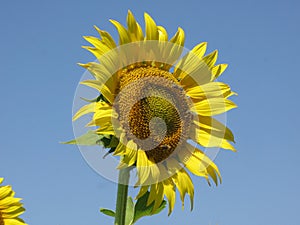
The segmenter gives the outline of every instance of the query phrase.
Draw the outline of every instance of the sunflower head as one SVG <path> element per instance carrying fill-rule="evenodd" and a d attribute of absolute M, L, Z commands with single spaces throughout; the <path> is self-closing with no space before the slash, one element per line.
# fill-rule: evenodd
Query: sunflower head
<path fill-rule="evenodd" d="M 4 179 L 0 177 L 0 225 L 8 225 L 12 224 L 21 225 L 26 225 L 26 224 L 23 220 L 19 218 L 20 215 L 24 213 L 25 210 L 22 203 L 20 203 L 21 199 L 19 198 L 15 198 L 14 196 L 15 194 L 11 187 L 12 186 L 3 186 L 1 185 Z"/>
<path fill-rule="evenodd" d="M 114 104 L 116 112 L 119 116 L 118 121 L 128 140 L 132 140 L 137 144 L 139 148 L 144 150 L 148 158 L 155 163 L 160 163 L 167 159 L 175 150 L 178 146 L 186 141 L 188 137 L 188 132 L 192 122 L 193 115 L 189 109 L 191 104 L 190 99 L 188 99 L 179 83 L 170 72 L 154 67 L 148 66 L 146 67 L 136 68 L 131 71 L 127 70 L 120 78 L 120 90 Z"/>
<path fill-rule="evenodd" d="M 190 52 L 183 48 L 185 37 L 183 29 L 179 28 L 173 37 L 169 38 L 166 28 L 158 25 L 149 15 L 145 13 L 145 33 L 129 10 L 127 18 L 127 28 L 115 20 L 110 20 L 119 33 L 119 43 L 117 44 L 108 32 L 96 28 L 101 38 L 89 37 L 84 38 L 94 46 L 83 47 L 95 55 L 98 61 L 80 65 L 85 68 L 93 75 L 94 79 L 81 82 L 81 84 L 91 87 L 99 91 L 99 97 L 94 101 L 82 107 L 74 116 L 74 121 L 86 113 L 93 113 L 93 117 L 88 125 L 97 128 L 93 131 L 101 137 L 100 142 L 104 143 L 107 139 L 114 140 L 114 144 L 109 146 L 114 156 L 120 156 L 120 162 L 119 169 L 127 167 L 135 168 L 138 176 L 136 185 L 141 187 L 137 198 L 141 197 L 150 189 L 148 204 L 154 203 L 154 209 L 159 207 L 165 195 L 169 201 L 169 213 L 173 210 L 175 199 L 175 188 L 179 190 L 182 202 L 187 193 L 193 202 L 194 188 L 188 171 L 195 175 L 205 177 L 209 183 L 211 177 L 217 185 L 221 175 L 217 167 L 204 151 L 211 147 L 227 149 L 236 151 L 230 142 L 234 142 L 233 134 L 226 126 L 213 117 L 236 107 L 228 98 L 234 94 L 228 85 L 215 80 L 226 70 L 227 64 L 216 64 L 218 54 L 217 50 L 205 56 L 207 43 L 203 42 L 194 47 Z"/>

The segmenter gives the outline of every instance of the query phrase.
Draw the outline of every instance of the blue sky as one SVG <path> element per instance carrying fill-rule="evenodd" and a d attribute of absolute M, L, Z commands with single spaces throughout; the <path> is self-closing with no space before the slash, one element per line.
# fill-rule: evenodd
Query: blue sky
<path fill-rule="evenodd" d="M 284 224 L 293 225 L 299 224 L 299 196 L 300 184 L 299 143 L 300 109 L 298 84 L 300 80 L 299 72 L 300 32 L 299 26 L 300 16 L 299 12 L 300 6 L 298 1 L 257 1 L 169 1 L 98 1 L 11 1 L 1 2 L 0 19 L 1 109 L 0 113 L 1 135 L 0 150 L 1 154 L 0 173 L 22 198 L 27 210 L 23 217 L 30 225 L 63 225 L 112 224 L 112 220 L 98 213 L 100 207 L 114 208 L 116 185 L 102 178 L 87 165 L 76 146 L 62 145 L 58 142 L 72 138 L 72 101 L 77 84 L 84 70 L 75 63 L 93 61 L 93 56 L 80 47 L 87 43 L 82 39 L 82 35 L 96 35 L 93 24 L 112 33 L 113 37 L 117 38 L 117 33 L 108 20 L 112 18 L 124 23 L 129 8 L 143 25 L 143 11 L 148 12 L 160 24 L 166 27 L 169 33 L 174 34 L 179 25 L 186 31 L 186 47 L 191 48 L 199 42 L 205 41 L 209 43 L 209 51 L 219 49 L 219 63 L 228 63 L 229 67 L 220 80 L 231 85 L 239 95 L 233 99 L 239 107 L 228 114 L 228 124 L 235 133 L 237 153 L 222 151 L 216 160 L 222 172 L 223 184 L 217 187 L 208 187 L 203 179 L 193 177 L 195 188 L 195 210 L 189 213 L 188 207 L 182 212 L 179 198 L 172 216 L 167 217 L 167 210 L 159 215 L 141 220 L 138 224 L 241 225 L 280 225 Z"/>

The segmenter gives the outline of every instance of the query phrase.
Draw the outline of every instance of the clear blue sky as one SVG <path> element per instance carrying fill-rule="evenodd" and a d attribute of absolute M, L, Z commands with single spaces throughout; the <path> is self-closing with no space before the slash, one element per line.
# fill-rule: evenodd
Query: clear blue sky
<path fill-rule="evenodd" d="M 0 62 L 1 66 L 0 157 L 0 176 L 6 177 L 6 183 L 12 184 L 18 196 L 22 196 L 27 211 L 23 217 L 30 225 L 73 225 L 112 224 L 112 219 L 99 213 L 99 207 L 114 208 L 116 185 L 100 177 L 86 164 L 76 146 L 59 145 L 59 141 L 72 139 L 71 109 L 75 89 L 84 70 L 75 64 L 94 60 L 93 56 L 80 47 L 87 43 L 82 39 L 82 35 L 96 35 L 93 24 L 110 32 L 117 38 L 116 30 L 107 20 L 112 18 L 125 23 L 127 10 L 131 9 L 139 21 L 143 21 L 143 11 L 150 13 L 158 23 L 165 26 L 170 33 L 174 33 L 179 25 L 186 31 L 186 47 L 191 48 L 200 41 L 208 41 L 210 51 L 216 48 L 220 51 L 219 63 L 230 63 L 229 68 L 220 80 L 230 84 L 239 95 L 233 99 L 240 107 L 228 114 L 229 125 L 236 135 L 238 153 L 222 151 L 216 159 L 223 176 L 223 185 L 209 188 L 204 180 L 193 177 L 196 188 L 195 208 L 192 214 L 187 208 L 182 212 L 179 200 L 171 217 L 167 218 L 167 210 L 157 216 L 141 220 L 138 224 L 243 225 L 299 225 L 300 156 L 299 141 L 300 114 L 299 94 L 300 6 L 298 1 L 259 0 L 237 1 L 187 1 L 144 1 L 140 0 L 124 1 L 102 1 L 98 0 L 78 1 L 2 1 L 0 9 Z"/>

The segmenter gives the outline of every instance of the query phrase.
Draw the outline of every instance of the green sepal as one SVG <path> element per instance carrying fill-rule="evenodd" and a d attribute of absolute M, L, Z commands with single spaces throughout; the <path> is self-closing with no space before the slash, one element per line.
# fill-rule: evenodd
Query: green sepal
<path fill-rule="evenodd" d="M 103 135 L 99 135 L 94 132 L 96 131 L 90 130 L 89 131 L 76 139 L 71 140 L 66 142 L 62 142 L 62 144 L 71 144 L 84 145 L 88 146 L 99 145 L 99 143 L 103 137 Z"/>
<path fill-rule="evenodd" d="M 82 97 L 80 97 L 81 99 L 87 102 L 93 103 L 91 102 L 97 102 L 102 101 L 108 103 L 108 102 L 102 94 L 99 95 L 99 96 L 93 99 L 89 99 Z"/>
<path fill-rule="evenodd" d="M 93 99 L 89 99 L 82 97 L 80 97 L 81 99 L 87 102 L 93 103 L 94 102 L 99 102 L 101 98 L 101 96 L 99 96 Z"/>
<path fill-rule="evenodd" d="M 97 144 L 103 145 L 106 148 L 113 148 L 117 147 L 117 146 L 119 143 L 119 141 L 115 136 L 111 135 L 110 136 L 106 137 L 108 136 L 105 136 L 100 140 L 97 142 L 102 142 Z"/>
<path fill-rule="evenodd" d="M 95 132 L 96 131 L 90 130 L 89 131 L 76 139 L 71 140 L 66 142 L 60 142 L 63 144 L 73 144 L 80 145 L 93 146 L 98 145 L 102 146 L 106 148 L 116 148 L 119 143 L 119 139 L 112 135 L 100 135 Z"/>
<path fill-rule="evenodd" d="M 103 208 L 102 209 L 101 207 L 100 212 L 108 216 L 115 217 L 115 212 L 111 210 Z"/>
<path fill-rule="evenodd" d="M 148 206 L 147 205 L 147 201 L 150 193 L 148 190 L 143 196 L 138 199 L 135 205 L 134 213 L 134 217 L 133 222 L 134 223 L 139 219 L 146 216 L 151 216 L 160 213 L 166 206 L 166 202 L 164 199 L 163 201 L 159 207 L 154 211 L 153 212 L 154 202 Z"/>

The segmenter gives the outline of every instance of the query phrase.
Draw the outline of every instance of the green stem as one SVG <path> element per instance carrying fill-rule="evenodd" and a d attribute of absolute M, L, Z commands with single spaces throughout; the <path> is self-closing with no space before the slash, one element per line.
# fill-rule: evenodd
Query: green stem
<path fill-rule="evenodd" d="M 115 225 L 125 225 L 126 206 L 127 204 L 128 189 L 129 175 L 130 171 L 127 167 L 126 169 L 121 169 L 119 173 L 119 179 L 117 195 L 116 208 L 115 221 Z"/>

